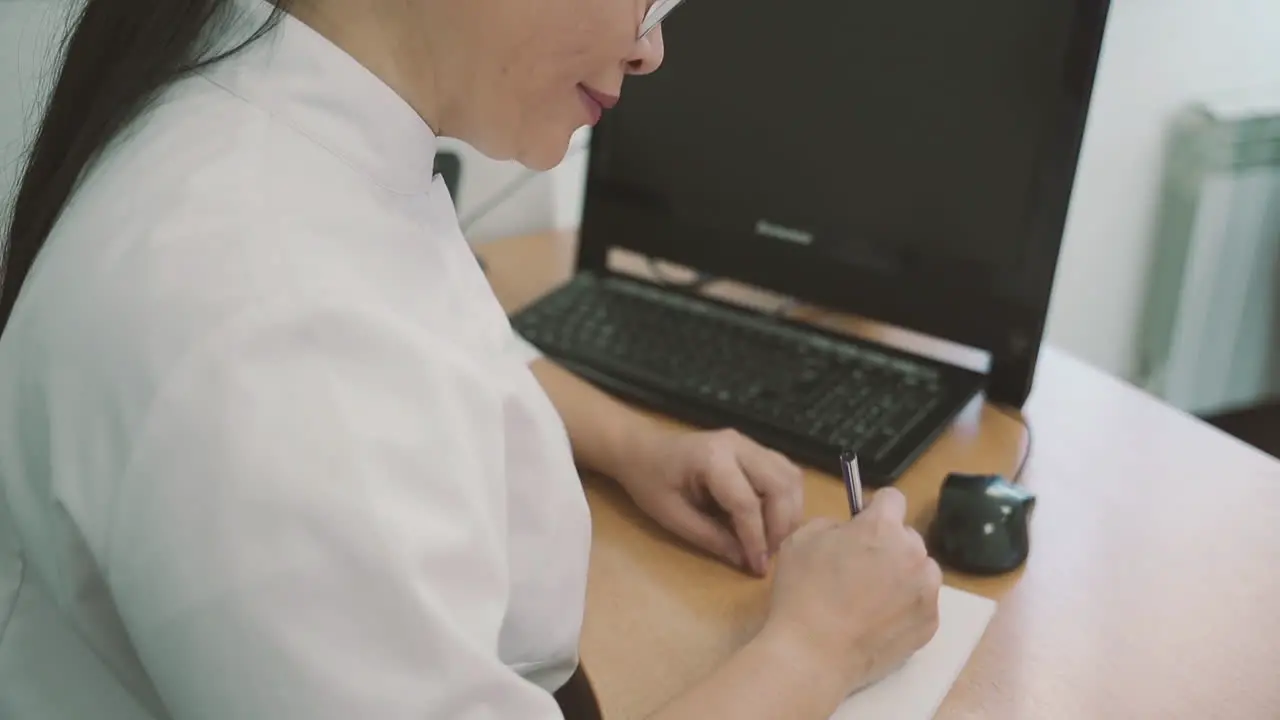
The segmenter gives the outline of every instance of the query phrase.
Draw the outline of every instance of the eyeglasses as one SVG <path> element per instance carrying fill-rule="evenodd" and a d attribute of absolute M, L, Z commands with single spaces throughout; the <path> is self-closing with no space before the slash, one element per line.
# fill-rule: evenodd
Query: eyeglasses
<path fill-rule="evenodd" d="M 642 38 L 655 27 L 659 25 L 671 11 L 681 4 L 684 0 L 657 0 L 650 7 L 641 24 L 638 37 Z"/>

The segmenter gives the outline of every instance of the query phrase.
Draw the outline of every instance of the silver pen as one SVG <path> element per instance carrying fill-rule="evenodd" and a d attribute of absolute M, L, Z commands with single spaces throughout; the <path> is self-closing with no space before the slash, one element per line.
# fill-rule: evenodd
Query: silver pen
<path fill-rule="evenodd" d="M 851 516 L 856 516 L 863 508 L 863 492 L 857 455 L 851 451 L 847 450 L 840 455 L 840 462 L 849 502 Z"/>

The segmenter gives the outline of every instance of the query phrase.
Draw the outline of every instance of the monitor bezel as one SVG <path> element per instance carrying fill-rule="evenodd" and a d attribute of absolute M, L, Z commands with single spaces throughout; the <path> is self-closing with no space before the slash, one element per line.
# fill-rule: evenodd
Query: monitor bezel
<path fill-rule="evenodd" d="M 1062 83 L 1062 110 L 1038 157 L 1029 207 L 1012 209 L 1028 218 L 1022 288 L 1016 297 L 1001 296 L 974 279 L 926 268 L 914 274 L 839 265 L 814 257 L 808 263 L 795 255 L 794 248 L 750 234 L 711 230 L 653 212 L 648 206 L 612 196 L 606 182 L 611 151 L 610 119 L 606 113 L 591 135 L 576 264 L 579 270 L 610 273 L 609 252 L 616 247 L 681 264 L 719 278 L 728 278 L 842 312 L 847 312 L 989 352 L 987 396 L 994 401 L 1021 407 L 1030 392 L 1040 349 L 1102 48 L 1110 0 L 1076 0 Z"/>

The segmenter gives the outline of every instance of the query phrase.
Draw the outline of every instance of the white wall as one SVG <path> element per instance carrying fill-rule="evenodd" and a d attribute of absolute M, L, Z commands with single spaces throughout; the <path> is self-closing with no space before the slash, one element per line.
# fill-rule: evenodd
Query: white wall
<path fill-rule="evenodd" d="M 455 198 L 469 240 L 475 245 L 500 238 L 555 229 L 570 229 L 576 226 L 581 215 L 581 197 L 584 185 L 589 132 L 584 129 L 575 135 L 565 159 L 558 167 L 543 173 L 534 173 L 513 162 L 499 162 L 491 160 L 465 144 L 451 139 L 441 140 L 441 149 L 458 153 L 463 158 L 459 197 Z M 505 194 L 506 199 L 485 212 L 491 201 Z M 482 210 L 484 214 L 469 225 L 469 221 Z"/>
<path fill-rule="evenodd" d="M 1280 0 L 1114 0 L 1111 13 L 1049 317 L 1048 341 L 1110 372 L 1132 379 L 1147 278 L 1153 252 L 1154 209 L 1159 197 L 1165 122 L 1183 105 L 1217 93 L 1262 85 L 1280 84 Z"/>

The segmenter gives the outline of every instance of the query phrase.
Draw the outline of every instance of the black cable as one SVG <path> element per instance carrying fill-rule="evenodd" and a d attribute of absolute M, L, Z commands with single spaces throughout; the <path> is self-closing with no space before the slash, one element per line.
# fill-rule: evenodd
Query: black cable
<path fill-rule="evenodd" d="M 459 224 L 464 236 L 472 227 L 508 201 L 527 185 L 543 173 L 526 169 L 517 177 L 506 184 L 464 217 L 460 217 Z M 718 278 L 695 271 L 692 280 L 678 280 L 665 274 L 656 258 L 648 257 L 647 262 L 650 273 L 660 284 L 700 292 Z M 795 299 L 787 298 L 769 314 L 778 317 L 784 317 L 794 310 L 799 304 Z M 585 140 L 570 146 L 565 155 L 564 161 L 589 148 L 591 141 Z"/>
<path fill-rule="evenodd" d="M 988 403 L 989 406 L 997 412 L 1016 422 L 1023 428 L 1026 439 L 1026 443 L 1014 473 L 1010 480 L 1011 484 L 1018 484 L 1032 452 L 1033 434 L 1030 424 L 1020 411 L 998 403 Z"/>
<path fill-rule="evenodd" d="M 540 171 L 526 170 L 497 191 L 464 217 L 460 217 L 459 224 L 464 236 L 472 227 L 508 201 L 533 180 L 542 175 Z M 655 258 L 649 257 L 647 261 L 650 272 L 657 281 L 664 285 L 685 288 L 699 292 L 715 279 L 697 272 L 691 280 L 678 280 L 665 275 Z M 589 141 L 584 141 L 570 147 L 566 152 L 566 160 L 589 147 Z"/>
<path fill-rule="evenodd" d="M 459 225 L 464 235 L 475 225 L 508 201 L 543 173 L 533 170 L 525 170 L 518 176 L 499 189 L 476 208 L 459 219 Z M 690 280 L 677 280 L 664 274 L 655 258 L 649 257 L 647 261 L 650 272 L 656 280 L 665 285 L 699 291 L 715 279 L 699 272 Z M 580 141 L 567 149 L 564 160 L 567 160 L 590 146 L 590 141 Z"/>
<path fill-rule="evenodd" d="M 499 207 L 508 201 L 528 184 L 544 173 L 526 168 L 515 178 L 502 187 L 482 203 L 474 210 L 459 219 L 459 224 L 464 236 L 473 225 L 482 220 Z M 587 149 L 590 145 L 589 141 L 581 141 L 568 148 L 562 162 Z"/>

